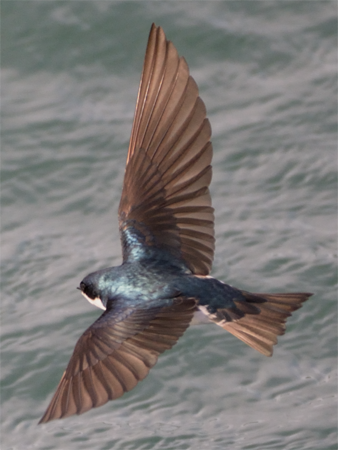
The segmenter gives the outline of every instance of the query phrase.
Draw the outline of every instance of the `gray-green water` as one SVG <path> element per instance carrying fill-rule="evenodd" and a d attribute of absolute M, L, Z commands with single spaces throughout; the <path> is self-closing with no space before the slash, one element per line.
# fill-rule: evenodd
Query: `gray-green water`
<path fill-rule="evenodd" d="M 2 317 L 2 434 L 2 450 L 41 449 L 230 449 L 333 450 L 337 449 L 336 424 L 336 255 L 336 111 L 336 2 L 316 1 L 132 2 L 2 1 Z M 217 246 L 213 275 L 231 284 L 252 291 L 281 291 L 304 290 L 317 294 L 290 319 L 287 334 L 280 338 L 272 358 L 265 358 L 216 326 L 201 326 L 189 329 L 174 349 L 161 356 L 157 365 L 136 389 L 116 401 L 81 416 L 37 426 L 63 372 L 78 337 L 100 314 L 75 289 L 82 277 L 93 270 L 120 263 L 120 246 L 117 225 L 117 211 L 134 108 L 149 27 L 153 21 L 162 27 L 189 64 L 205 102 L 213 129 L 214 175 L 211 189 L 216 213 Z"/>

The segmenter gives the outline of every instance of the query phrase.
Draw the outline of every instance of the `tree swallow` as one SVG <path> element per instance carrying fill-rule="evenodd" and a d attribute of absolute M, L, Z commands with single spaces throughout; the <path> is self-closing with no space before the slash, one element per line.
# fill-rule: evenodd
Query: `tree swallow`
<path fill-rule="evenodd" d="M 79 288 L 88 301 L 104 310 L 103 314 L 86 330 L 77 343 L 67 368 L 40 423 L 85 412 L 117 398 L 134 388 L 139 381 L 144 379 L 157 361 L 159 354 L 172 347 L 193 321 L 199 321 L 217 324 L 256 350 L 267 356 L 272 356 L 272 346 L 277 343 L 277 335 L 284 334 L 286 318 L 313 294 L 307 293 L 284 293 L 278 294 L 252 293 L 235 288 L 209 276 L 214 254 L 214 217 L 209 190 L 212 175 L 211 162 L 212 157 L 211 128 L 206 115 L 206 109 L 184 58 L 179 56 L 172 42 L 168 41 L 162 29 L 152 24 L 139 89 L 126 166 L 122 194 L 118 212 L 123 261 L 121 266 L 104 269 L 90 274 L 81 281 Z"/>

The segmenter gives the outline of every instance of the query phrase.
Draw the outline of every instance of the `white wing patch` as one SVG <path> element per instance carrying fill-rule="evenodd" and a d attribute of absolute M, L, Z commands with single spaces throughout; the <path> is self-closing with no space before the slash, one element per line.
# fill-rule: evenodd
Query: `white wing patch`
<path fill-rule="evenodd" d="M 84 297 L 88 300 L 88 302 L 97 307 L 103 310 L 106 310 L 106 308 L 103 304 L 100 298 L 98 297 L 97 297 L 94 299 L 89 298 L 85 293 L 81 292 Z"/>

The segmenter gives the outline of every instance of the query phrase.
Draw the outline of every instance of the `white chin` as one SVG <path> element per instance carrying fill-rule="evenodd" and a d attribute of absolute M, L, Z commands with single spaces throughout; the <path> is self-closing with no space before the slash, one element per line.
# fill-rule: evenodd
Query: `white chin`
<path fill-rule="evenodd" d="M 82 292 L 82 294 L 88 301 L 88 302 L 97 307 L 103 310 L 106 310 L 106 308 L 103 304 L 100 298 L 96 297 L 98 298 L 93 299 L 89 298 L 86 294 Z"/>

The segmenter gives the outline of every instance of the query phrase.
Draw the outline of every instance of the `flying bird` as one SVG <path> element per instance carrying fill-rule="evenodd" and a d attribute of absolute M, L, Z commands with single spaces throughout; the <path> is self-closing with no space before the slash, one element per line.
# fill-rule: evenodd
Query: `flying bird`
<path fill-rule="evenodd" d="M 209 190 L 212 174 L 211 161 L 212 157 L 211 128 L 206 115 L 206 109 L 184 58 L 179 56 L 172 42 L 167 40 L 162 28 L 153 24 L 150 32 L 138 94 L 127 159 L 122 194 L 118 213 L 123 259 L 122 265 L 97 271 L 88 275 L 80 282 L 79 289 L 89 302 L 103 309 L 103 313 L 80 337 L 55 393 L 40 423 L 83 413 L 117 398 L 133 388 L 146 377 L 161 353 L 173 346 L 194 320 L 217 324 L 256 350 L 267 356 L 271 356 L 273 347 L 277 342 L 277 336 L 284 333 L 286 319 L 313 294 L 307 293 L 252 293 L 235 288 L 209 276 L 214 254 L 214 215 Z"/>

